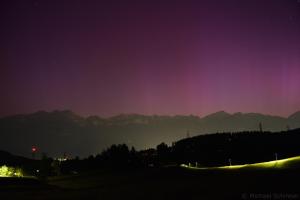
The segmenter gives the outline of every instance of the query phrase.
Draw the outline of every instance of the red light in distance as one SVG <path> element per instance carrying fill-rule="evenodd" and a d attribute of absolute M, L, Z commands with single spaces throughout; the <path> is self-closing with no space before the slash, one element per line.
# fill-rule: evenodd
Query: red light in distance
<path fill-rule="evenodd" d="M 31 151 L 32 149 L 32 152 L 36 152 L 37 150 L 37 148 L 36 147 L 32 147 Z"/>

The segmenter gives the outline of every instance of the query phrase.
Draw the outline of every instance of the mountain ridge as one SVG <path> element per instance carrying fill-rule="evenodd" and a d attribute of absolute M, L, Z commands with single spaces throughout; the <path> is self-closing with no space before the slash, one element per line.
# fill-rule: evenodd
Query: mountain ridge
<path fill-rule="evenodd" d="M 11 152 L 15 154 L 29 157 L 31 154 L 30 150 L 32 145 L 38 146 L 41 152 L 49 153 L 49 155 L 62 155 L 65 151 L 73 155 L 86 156 L 91 154 L 98 153 L 112 144 L 121 143 L 125 143 L 138 149 L 142 149 L 154 147 L 161 142 L 165 142 L 169 144 L 180 139 L 185 138 L 188 131 L 191 136 L 221 132 L 259 131 L 259 123 L 262 123 L 262 127 L 264 131 L 279 131 L 296 128 L 300 128 L 300 112 L 296 112 L 287 118 L 256 113 L 229 113 L 222 111 L 202 117 L 191 115 L 173 115 L 175 116 L 158 115 L 122 114 L 107 118 L 96 116 L 83 117 L 69 110 L 59 111 L 56 110 L 51 112 L 41 111 L 30 114 L 9 116 L 10 117 L 0 118 L 0 131 L 2 138 L 0 142 L 1 149 Z"/>
<path fill-rule="evenodd" d="M 189 114 L 181 114 L 169 115 L 161 114 L 163 115 L 155 114 L 149 115 L 145 114 L 133 113 L 123 113 L 107 117 L 105 117 L 97 115 L 89 115 L 85 117 L 80 115 L 76 113 L 71 110 L 57 110 L 49 111 L 39 110 L 37 111 L 32 113 L 24 114 L 17 114 L 5 116 L 0 117 L 0 120 L 5 118 L 20 117 L 36 115 L 57 114 L 81 118 L 86 119 L 92 117 L 96 117 L 102 119 L 107 119 L 126 118 L 130 118 L 134 116 L 137 117 L 193 117 L 204 118 L 212 116 L 217 116 L 221 115 L 223 116 L 228 115 L 226 116 L 239 115 L 258 115 L 274 117 L 287 118 L 291 118 L 300 116 L 300 110 L 295 112 L 291 114 L 287 117 L 280 116 L 278 115 L 266 114 L 254 112 L 238 112 L 230 113 L 223 110 L 205 115 L 202 117 L 197 115 Z"/>

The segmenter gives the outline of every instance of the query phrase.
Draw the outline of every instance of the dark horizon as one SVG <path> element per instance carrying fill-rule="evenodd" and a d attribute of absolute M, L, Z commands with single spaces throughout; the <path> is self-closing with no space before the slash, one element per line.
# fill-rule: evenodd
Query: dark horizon
<path fill-rule="evenodd" d="M 61 155 L 62 152 L 67 152 L 73 155 L 86 156 L 98 152 L 112 144 L 127 144 L 134 147 L 139 150 L 141 149 L 152 148 L 162 142 L 171 145 L 172 143 L 188 136 L 190 137 L 200 135 L 229 132 L 233 133 L 247 131 L 266 131 L 277 132 L 296 129 L 300 127 L 300 112 L 296 112 L 288 118 L 258 114 L 230 114 L 222 112 L 214 113 L 208 116 L 203 117 L 193 116 L 159 116 L 155 117 L 142 115 L 117 116 L 110 118 L 99 118 L 95 117 L 87 118 L 79 116 L 70 111 L 59 111 L 55 112 L 43 112 L 26 115 L 20 115 L 4 118 L 0 118 L 0 130 L 2 138 L 0 145 L 3 150 L 7 150 L 11 152 L 23 155 L 28 155 L 32 145 L 36 146 L 44 152 L 48 152 L 51 155 Z"/>

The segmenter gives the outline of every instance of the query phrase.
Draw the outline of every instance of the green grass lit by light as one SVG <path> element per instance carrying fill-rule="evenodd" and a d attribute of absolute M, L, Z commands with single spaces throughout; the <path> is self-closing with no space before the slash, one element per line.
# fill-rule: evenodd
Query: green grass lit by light
<path fill-rule="evenodd" d="M 4 165 L 0 167 L 0 177 L 23 177 L 23 173 L 21 169 L 20 168 L 10 167 L 9 167 L 5 165 Z"/>
<path fill-rule="evenodd" d="M 300 156 L 296 156 L 298 157 L 293 157 L 284 159 L 271 161 L 258 163 L 249 164 L 237 165 L 226 166 L 216 167 L 198 167 L 189 165 L 181 164 L 180 166 L 184 168 L 199 170 L 206 170 L 210 169 L 212 170 L 217 169 L 215 170 L 222 169 L 226 170 L 235 169 L 284 169 L 296 167 L 300 167 Z"/>

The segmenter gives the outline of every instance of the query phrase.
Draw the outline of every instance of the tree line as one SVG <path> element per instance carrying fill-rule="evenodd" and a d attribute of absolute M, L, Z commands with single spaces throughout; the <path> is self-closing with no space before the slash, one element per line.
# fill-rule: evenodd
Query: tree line
<path fill-rule="evenodd" d="M 63 160 L 63 161 L 50 158 L 44 155 L 41 160 L 30 160 L 28 159 L 17 162 L 6 163 L 3 159 L 1 164 L 21 165 L 27 172 L 37 176 L 44 177 L 51 175 L 57 175 L 75 173 L 79 173 L 83 171 L 94 170 L 102 168 L 106 168 L 116 170 L 127 170 L 140 168 L 159 167 L 170 165 L 188 164 L 189 163 L 196 164 L 199 166 L 222 166 L 232 164 L 240 164 L 260 162 L 286 158 L 300 155 L 300 129 L 286 131 L 273 133 L 260 131 L 232 133 L 231 132 L 202 135 L 186 138 L 173 143 L 172 145 L 168 145 L 162 142 L 154 148 L 138 151 L 133 147 L 129 147 L 125 144 L 114 144 L 97 155 L 92 155 L 83 159 L 76 158 Z"/>

